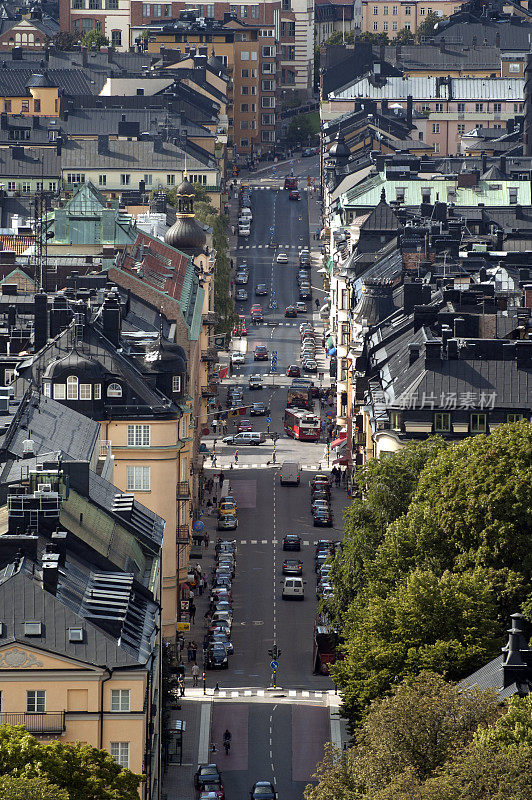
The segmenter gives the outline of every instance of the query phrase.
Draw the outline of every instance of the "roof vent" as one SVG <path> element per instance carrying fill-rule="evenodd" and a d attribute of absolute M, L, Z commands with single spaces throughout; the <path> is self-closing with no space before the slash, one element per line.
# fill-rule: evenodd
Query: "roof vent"
<path fill-rule="evenodd" d="M 73 627 L 68 629 L 68 636 L 70 642 L 83 642 L 84 638 L 84 632 L 83 628 L 79 627 Z"/>
<path fill-rule="evenodd" d="M 23 457 L 29 457 L 35 455 L 35 443 L 33 439 L 25 439 L 22 444 L 23 448 Z"/>
<path fill-rule="evenodd" d="M 24 622 L 24 636 L 42 636 L 42 622 L 32 621 L 30 622 Z"/>

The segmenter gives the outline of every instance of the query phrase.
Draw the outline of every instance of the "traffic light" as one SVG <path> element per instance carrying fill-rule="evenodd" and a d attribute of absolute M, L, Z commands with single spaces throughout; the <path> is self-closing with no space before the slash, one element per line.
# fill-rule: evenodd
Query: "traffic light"
<path fill-rule="evenodd" d="M 307 176 L 307 185 L 310 186 L 311 184 L 311 177 L 309 176 Z"/>
<path fill-rule="evenodd" d="M 232 172 L 233 176 L 237 176 L 238 172 L 238 169 L 236 165 L 233 165 Z"/>
<path fill-rule="evenodd" d="M 270 650 L 269 648 L 268 653 L 272 659 L 277 660 L 280 656 L 282 652 L 280 648 L 277 647 L 277 645 L 275 645 Z"/>

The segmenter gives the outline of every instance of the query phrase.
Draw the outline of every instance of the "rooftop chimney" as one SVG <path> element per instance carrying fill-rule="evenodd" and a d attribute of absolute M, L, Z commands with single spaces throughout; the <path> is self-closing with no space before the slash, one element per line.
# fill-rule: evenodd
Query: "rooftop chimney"
<path fill-rule="evenodd" d="M 34 301 L 34 350 L 37 352 L 44 347 L 48 339 L 48 322 L 47 299 L 47 294 L 41 291 L 35 294 Z"/>
<path fill-rule="evenodd" d="M 409 343 L 408 347 L 409 351 L 409 365 L 411 365 L 419 358 L 421 345 L 418 343 Z"/>
<path fill-rule="evenodd" d="M 440 53 L 444 53 L 445 51 L 445 37 L 441 37 L 440 39 L 439 46 Z"/>
<path fill-rule="evenodd" d="M 88 54 L 87 53 L 87 47 L 85 46 L 81 46 L 82 67 L 87 67 Z"/>
<path fill-rule="evenodd" d="M 521 655 L 520 647 L 522 636 L 522 631 L 512 620 L 512 626 L 508 631 L 509 637 L 506 649 L 506 654 L 503 658 L 503 686 L 507 687 L 515 683 L 521 683 L 525 682 L 527 673 L 527 666 Z"/>
<path fill-rule="evenodd" d="M 524 306 L 527 308 L 532 309 L 532 284 L 526 284 L 524 287 Z"/>
<path fill-rule="evenodd" d="M 121 325 L 121 313 L 119 300 L 115 298 L 107 297 L 104 302 L 103 307 L 103 332 L 107 339 L 112 342 L 115 346 L 119 345 Z"/>
<path fill-rule="evenodd" d="M 441 361 L 441 341 L 437 339 L 428 340 L 425 344 L 425 356 L 426 364 L 433 364 Z"/>

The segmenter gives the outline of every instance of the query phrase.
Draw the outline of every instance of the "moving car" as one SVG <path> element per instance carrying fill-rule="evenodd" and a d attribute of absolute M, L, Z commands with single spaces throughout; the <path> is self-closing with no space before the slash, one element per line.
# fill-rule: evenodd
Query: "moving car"
<path fill-rule="evenodd" d="M 286 534 L 283 539 L 283 551 L 301 551 L 301 537 L 296 534 Z"/>
<path fill-rule="evenodd" d="M 254 350 L 254 361 L 264 360 L 268 360 L 268 351 L 266 346 L 262 345 L 257 345 Z"/>
<path fill-rule="evenodd" d="M 285 318 L 296 318 L 297 316 L 297 309 L 295 306 L 291 305 L 291 306 L 286 307 L 285 312 L 284 314 Z"/>
<path fill-rule="evenodd" d="M 303 368 L 305 372 L 310 373 L 316 373 L 317 371 L 317 362 L 313 359 L 307 358 L 303 363 Z"/>
<path fill-rule="evenodd" d="M 263 310 L 261 305 L 257 303 L 251 306 L 251 311 L 253 314 L 253 311 L 258 311 L 262 312 Z"/>
<path fill-rule="evenodd" d="M 222 784 L 221 777 L 216 764 L 200 764 L 194 776 L 194 784 L 196 789 L 202 790 L 205 785 L 213 785 L 221 787 Z"/>
<path fill-rule="evenodd" d="M 235 300 L 238 301 L 246 301 L 248 298 L 248 292 L 244 289 L 237 289 L 235 295 Z"/>
<path fill-rule="evenodd" d="M 315 155 L 315 149 L 313 148 L 305 148 L 302 153 L 302 157 L 306 158 L 307 157 L 311 157 Z"/>
<path fill-rule="evenodd" d="M 277 793 L 273 785 L 270 781 L 256 781 L 253 785 L 250 794 L 250 800 L 277 800 Z"/>
<path fill-rule="evenodd" d="M 287 254 L 285 253 L 279 253 L 276 259 L 277 263 L 282 264 L 287 264 L 289 260 Z"/>
<path fill-rule="evenodd" d="M 294 485 L 299 486 L 300 482 L 300 476 L 301 468 L 298 462 L 285 461 L 282 464 L 280 472 L 280 485 Z"/>
<path fill-rule="evenodd" d="M 238 285 L 246 285 L 248 281 L 250 275 L 246 272 L 238 272 L 235 277 L 235 283 Z"/>
<path fill-rule="evenodd" d="M 307 313 L 308 309 L 306 303 L 302 301 L 298 301 L 297 303 L 296 301 L 296 308 L 298 313 Z"/>
<path fill-rule="evenodd" d="M 245 357 L 244 353 L 237 351 L 238 352 L 233 352 L 231 355 L 231 363 L 234 365 L 244 364 L 245 362 Z"/>
<path fill-rule="evenodd" d="M 299 190 L 298 189 L 294 189 L 289 191 L 289 200 L 294 201 L 298 201 L 301 199 Z"/>
<path fill-rule="evenodd" d="M 263 402 L 257 402 L 253 403 L 249 410 L 249 414 L 252 416 L 265 416 L 269 410 Z"/>
<path fill-rule="evenodd" d="M 255 374 L 250 376 L 249 381 L 249 390 L 259 390 L 263 388 L 263 377 L 259 374 Z"/>
<path fill-rule="evenodd" d="M 266 284 L 262 283 L 256 286 L 255 291 L 255 295 L 258 296 L 267 296 L 268 294 L 268 288 Z"/>
<path fill-rule="evenodd" d="M 282 599 L 297 599 L 304 600 L 304 583 L 301 577 L 285 577 L 282 582 Z"/>
<path fill-rule="evenodd" d="M 237 431 L 240 433 L 241 432 L 251 432 L 253 429 L 251 421 L 248 419 L 244 419 L 240 420 L 237 427 Z"/>
<path fill-rule="evenodd" d="M 287 376 L 292 377 L 300 377 L 301 375 L 301 371 L 299 366 L 295 365 L 289 365 L 289 366 L 286 371 Z"/>
<path fill-rule="evenodd" d="M 283 575 L 295 575 L 299 576 L 302 574 L 303 564 L 302 560 L 294 559 L 284 559 L 283 564 L 282 571 Z"/>
<path fill-rule="evenodd" d="M 243 432 L 227 436 L 222 439 L 224 443 L 238 446 L 247 445 L 259 445 L 265 442 L 266 438 L 264 432 Z"/>

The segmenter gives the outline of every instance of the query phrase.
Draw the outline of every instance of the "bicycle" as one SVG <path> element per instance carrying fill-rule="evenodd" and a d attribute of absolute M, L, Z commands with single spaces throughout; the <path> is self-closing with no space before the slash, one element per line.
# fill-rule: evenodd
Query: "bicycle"
<path fill-rule="evenodd" d="M 231 749 L 231 744 L 230 740 L 225 740 L 223 744 L 225 751 L 226 755 L 229 755 L 230 747 Z"/>

